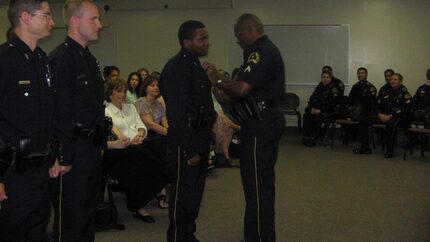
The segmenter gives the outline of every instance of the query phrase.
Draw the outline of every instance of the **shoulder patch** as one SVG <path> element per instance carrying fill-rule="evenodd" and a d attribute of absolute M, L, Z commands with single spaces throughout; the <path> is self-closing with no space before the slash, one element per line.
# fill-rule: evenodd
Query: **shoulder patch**
<path fill-rule="evenodd" d="M 405 93 L 405 98 L 410 99 L 411 97 L 412 96 L 408 93 Z"/>
<path fill-rule="evenodd" d="M 258 52 L 252 52 L 249 56 L 247 62 L 249 64 L 257 64 L 260 60 L 260 56 Z"/>

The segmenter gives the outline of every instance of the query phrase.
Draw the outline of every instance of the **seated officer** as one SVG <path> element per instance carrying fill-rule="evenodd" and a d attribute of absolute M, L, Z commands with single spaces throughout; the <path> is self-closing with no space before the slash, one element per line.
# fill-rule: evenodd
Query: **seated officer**
<path fill-rule="evenodd" d="M 331 72 L 330 73 L 330 74 L 332 78 L 332 80 L 336 86 L 337 85 L 340 88 L 341 94 L 338 95 L 343 96 L 344 94 L 345 87 L 343 82 L 339 79 L 337 78 L 333 75 L 333 71 L 332 67 L 327 65 L 322 68 L 322 72 L 325 71 Z"/>
<path fill-rule="evenodd" d="M 357 154 L 365 154 L 372 153 L 369 144 L 368 129 L 371 124 L 381 123 L 386 125 L 386 134 L 384 142 L 385 142 L 386 146 L 385 158 L 390 158 L 394 156 L 394 144 L 396 137 L 397 127 L 407 127 L 409 124 L 408 120 L 409 110 L 410 112 L 411 97 L 409 93 L 402 88 L 402 82 L 403 78 L 401 74 L 396 73 L 391 76 L 390 85 L 391 87 L 384 96 L 379 96 L 377 100 L 376 109 L 376 116 L 361 119 L 359 126 L 359 137 L 360 145 L 353 152 Z"/>
<path fill-rule="evenodd" d="M 412 114 L 413 112 L 412 118 L 413 120 L 418 121 L 424 122 L 424 124 L 426 128 L 430 128 L 430 73 L 430 69 L 428 69 L 426 74 L 427 80 L 423 85 L 418 88 L 413 98 L 412 103 Z"/>
<path fill-rule="evenodd" d="M 388 69 L 384 71 L 384 75 L 386 83 L 386 84 L 379 89 L 377 97 L 382 97 L 386 95 L 387 93 L 391 88 L 390 82 L 391 78 L 391 76 L 395 73 L 392 69 Z M 408 91 L 406 87 L 402 84 L 401 86 L 402 90 L 406 92 Z"/>
<path fill-rule="evenodd" d="M 322 121 L 327 118 L 333 117 L 338 114 L 339 108 L 341 105 L 343 96 L 343 92 L 338 84 L 333 80 L 330 71 L 323 71 L 321 75 L 321 81 L 315 89 L 308 102 L 308 106 L 305 110 L 303 128 L 303 144 L 309 147 L 315 145 L 318 137 Z"/>
<path fill-rule="evenodd" d="M 370 116 L 374 112 L 374 108 L 376 103 L 376 89 L 374 85 L 367 80 L 368 72 L 366 68 L 360 67 L 357 72 L 358 83 L 354 84 L 351 90 L 348 98 L 349 110 L 349 118 L 358 120 L 362 116 Z"/>

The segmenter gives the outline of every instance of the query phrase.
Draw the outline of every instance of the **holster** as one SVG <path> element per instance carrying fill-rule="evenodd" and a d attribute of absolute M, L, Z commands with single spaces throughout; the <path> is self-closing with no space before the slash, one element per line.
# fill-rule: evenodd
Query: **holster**
<path fill-rule="evenodd" d="M 232 108 L 231 110 L 231 114 L 233 118 L 238 124 L 242 124 L 250 120 L 263 120 L 262 113 L 262 112 L 267 110 L 271 107 L 267 101 L 257 101 L 253 96 L 249 96 L 249 97 L 241 99 L 238 100 Z"/>
<path fill-rule="evenodd" d="M 51 167 L 55 164 L 55 162 L 59 156 L 61 149 L 61 144 L 59 141 L 55 140 L 53 140 L 53 141 L 49 143 L 48 150 L 47 158 L 47 162 L 50 168 Z"/>
<path fill-rule="evenodd" d="M 2 176 L 4 172 L 7 168 L 11 166 L 15 159 L 16 155 L 16 149 L 12 145 L 8 144 L 7 145 L 3 139 L 0 139 L 0 176 Z"/>

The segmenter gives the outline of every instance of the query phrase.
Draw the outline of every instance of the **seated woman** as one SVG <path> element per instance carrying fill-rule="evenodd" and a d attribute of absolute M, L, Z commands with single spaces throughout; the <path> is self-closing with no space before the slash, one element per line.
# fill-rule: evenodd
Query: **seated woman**
<path fill-rule="evenodd" d="M 125 189 L 127 208 L 133 212 L 135 217 L 150 223 L 156 221 L 144 208 L 149 201 L 157 195 L 166 184 L 164 176 L 158 164 L 157 159 L 143 143 L 147 133 L 146 128 L 140 118 L 133 104 L 124 104 L 126 88 L 126 81 L 119 79 L 107 81 L 105 91 L 106 99 L 110 102 L 105 109 L 105 115 L 112 119 L 113 127 L 113 132 L 116 139 L 112 141 L 108 142 L 108 149 L 103 157 L 104 166 L 107 172 L 117 178 Z"/>
<path fill-rule="evenodd" d="M 139 94 L 140 87 L 142 83 L 142 79 L 140 75 L 136 72 L 132 72 L 128 77 L 127 84 L 126 101 L 124 102 L 131 104 L 135 104 L 140 95 Z"/>
<path fill-rule="evenodd" d="M 323 120 L 327 118 L 332 118 L 336 116 L 340 110 L 342 105 L 343 97 L 343 92 L 338 84 L 334 82 L 331 73 L 328 71 L 324 70 L 321 75 L 321 81 L 312 94 L 310 98 L 308 103 L 308 107 L 305 109 L 305 113 L 303 117 L 303 138 L 302 143 L 308 147 L 315 146 L 316 142 L 319 137 L 320 130 L 321 126 Z"/>
<path fill-rule="evenodd" d="M 158 99 L 160 96 L 160 91 L 158 87 L 158 79 L 154 76 L 149 76 L 143 81 L 140 94 L 142 95 L 135 103 L 137 110 L 142 120 L 149 129 L 148 136 L 167 136 L 168 125 L 165 110 L 162 104 Z"/>
<path fill-rule="evenodd" d="M 158 86 L 158 80 L 156 76 L 149 75 L 143 82 L 140 93 L 140 97 L 135 103 L 137 111 L 139 114 L 141 119 L 148 128 L 148 139 L 146 139 L 145 144 L 159 159 L 162 163 L 163 170 L 167 169 L 165 164 L 166 158 L 166 137 L 168 128 L 168 124 L 164 107 L 160 101 L 159 102 L 160 92 Z M 166 189 L 163 189 L 159 195 L 159 208 L 167 208 L 168 206 L 166 198 Z"/>

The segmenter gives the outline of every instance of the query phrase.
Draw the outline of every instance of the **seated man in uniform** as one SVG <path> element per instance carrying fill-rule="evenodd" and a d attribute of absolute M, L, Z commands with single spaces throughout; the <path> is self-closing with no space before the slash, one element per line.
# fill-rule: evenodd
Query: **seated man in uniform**
<path fill-rule="evenodd" d="M 368 72 L 366 68 L 362 67 L 357 69 L 357 73 L 358 83 L 354 84 L 348 97 L 347 119 L 360 120 L 368 117 L 373 115 L 376 103 L 376 95 L 377 91 L 374 85 L 367 80 Z M 353 152 L 362 152 L 360 145 Z M 356 128 L 354 131 L 357 132 Z"/>
<path fill-rule="evenodd" d="M 415 121 L 419 121 L 423 122 L 426 128 L 430 128 L 430 69 L 428 69 L 426 75 L 427 79 L 425 83 L 418 88 L 413 98 L 412 103 L 412 114 L 413 112 L 412 119 Z"/>
<path fill-rule="evenodd" d="M 321 81 L 314 91 L 309 100 L 303 119 L 303 138 L 302 142 L 305 146 L 310 147 L 315 145 L 320 133 L 320 128 L 323 120 L 327 118 L 331 118 L 337 115 L 342 103 L 343 96 L 343 92 L 338 84 L 334 81 L 333 81 L 331 73 L 328 71 L 323 71 L 321 75 Z"/>
<path fill-rule="evenodd" d="M 385 131 L 386 133 L 384 143 L 385 141 L 386 148 L 384 158 L 390 158 L 394 156 L 394 144 L 396 139 L 398 127 L 405 127 L 409 126 L 409 116 L 411 101 L 411 95 L 401 87 L 403 78 L 401 74 L 396 73 L 391 76 L 390 85 L 391 87 L 384 96 L 378 96 L 377 102 L 375 116 L 360 120 L 359 129 L 359 139 L 362 152 L 353 152 L 358 154 L 371 153 L 368 134 L 369 126 L 374 123 L 381 123 L 386 125 Z"/>

